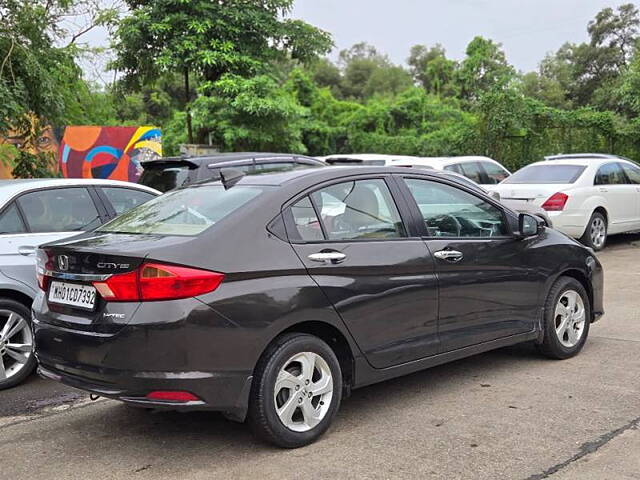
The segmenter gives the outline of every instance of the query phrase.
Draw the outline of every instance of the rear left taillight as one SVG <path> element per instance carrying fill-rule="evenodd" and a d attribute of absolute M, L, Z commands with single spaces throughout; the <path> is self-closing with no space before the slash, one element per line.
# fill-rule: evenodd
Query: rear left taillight
<path fill-rule="evenodd" d="M 544 202 L 541 207 L 547 211 L 562 211 L 564 208 L 569 198 L 566 194 L 561 192 L 557 192 Z"/>
<path fill-rule="evenodd" d="M 94 286 L 105 300 L 118 302 L 129 301 L 148 301 L 171 300 L 193 297 L 214 291 L 224 279 L 224 274 L 205 270 L 154 263 L 145 263 L 136 270 L 123 274 L 113 275 L 103 282 L 93 282 Z"/>

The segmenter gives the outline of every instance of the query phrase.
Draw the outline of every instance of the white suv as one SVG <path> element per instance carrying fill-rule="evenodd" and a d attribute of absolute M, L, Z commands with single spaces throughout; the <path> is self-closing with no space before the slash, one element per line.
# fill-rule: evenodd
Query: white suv
<path fill-rule="evenodd" d="M 548 212 L 555 228 L 581 241 L 595 250 L 601 250 L 606 244 L 607 235 L 631 232 L 640 230 L 640 167 L 631 161 L 618 156 L 598 154 L 576 154 L 550 157 L 545 161 L 532 164 L 518 171 L 499 185 L 491 188 L 499 193 L 503 199 L 519 200 L 540 206 Z"/>

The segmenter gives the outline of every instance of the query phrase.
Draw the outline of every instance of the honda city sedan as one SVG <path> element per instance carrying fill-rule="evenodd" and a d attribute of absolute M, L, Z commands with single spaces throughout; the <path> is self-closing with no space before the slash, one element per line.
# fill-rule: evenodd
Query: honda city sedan
<path fill-rule="evenodd" d="M 130 211 L 90 233 L 42 246 L 38 251 L 38 279 L 41 290 L 32 308 L 40 375 L 93 393 L 145 408 L 219 411 L 238 422 L 246 419 L 260 437 L 281 447 L 292 448 L 312 443 L 329 428 L 343 400 L 350 390 L 486 351 L 523 342 L 534 342 L 545 355 L 561 360 L 576 355 L 585 345 L 591 324 L 603 314 L 603 271 L 592 251 L 527 214 L 517 214 L 489 196 L 450 176 L 431 174 L 426 170 L 386 167 L 330 167 L 251 176 L 223 168 L 218 179 L 170 192 Z"/>

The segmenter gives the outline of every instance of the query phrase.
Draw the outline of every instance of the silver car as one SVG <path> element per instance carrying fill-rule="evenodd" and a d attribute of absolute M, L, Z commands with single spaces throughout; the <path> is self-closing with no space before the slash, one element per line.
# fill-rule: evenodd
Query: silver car
<path fill-rule="evenodd" d="M 105 180 L 67 179 L 30 179 L 26 180 L 0 180 L 0 390 L 14 386 L 26 378 L 34 370 L 36 361 L 32 353 L 33 339 L 30 323 L 30 306 L 38 288 L 35 270 L 35 250 L 38 245 L 92 230 L 120 214 L 161 194 L 156 190 L 145 186 L 124 182 Z"/>

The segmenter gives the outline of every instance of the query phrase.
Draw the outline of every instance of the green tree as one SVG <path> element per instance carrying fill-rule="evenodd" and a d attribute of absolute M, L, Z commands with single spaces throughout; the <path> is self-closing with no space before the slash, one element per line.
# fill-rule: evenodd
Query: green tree
<path fill-rule="evenodd" d="M 182 74 L 184 83 L 184 99 L 187 106 L 186 119 L 188 140 L 191 144 L 195 140 L 188 106 L 191 99 L 190 81 L 193 75 L 198 81 L 216 83 L 226 74 L 249 76 L 265 72 L 270 62 L 286 57 L 301 61 L 307 61 L 328 52 L 332 44 L 330 35 L 301 21 L 283 18 L 291 9 L 294 0 L 263 0 L 259 2 L 248 2 L 244 0 L 229 0 L 222 2 L 214 2 L 207 0 L 127 0 L 131 14 L 122 21 L 117 31 L 116 49 L 117 59 L 114 65 L 125 77 L 125 81 L 134 88 L 153 81 L 166 72 Z"/>
<path fill-rule="evenodd" d="M 462 98 L 470 100 L 477 100 L 482 94 L 491 90 L 504 88 L 508 86 L 515 76 L 515 70 L 508 63 L 500 44 L 496 44 L 491 40 L 478 36 L 471 41 L 466 50 L 466 56 L 457 72 L 457 81 L 459 85 Z"/>
<path fill-rule="evenodd" d="M 410 55 L 407 62 L 415 82 L 421 85 L 428 92 L 437 95 L 452 96 L 457 92 L 453 83 L 455 72 L 457 68 L 457 62 L 447 59 L 445 49 L 439 43 L 434 46 L 430 48 L 424 45 L 416 45 L 411 48 Z"/>

